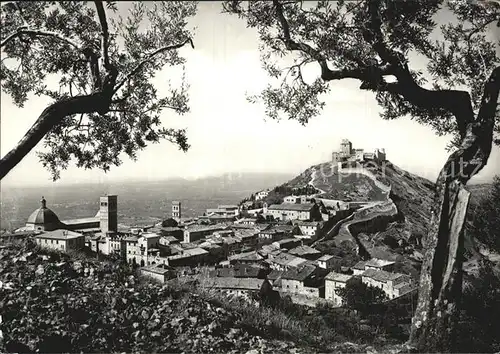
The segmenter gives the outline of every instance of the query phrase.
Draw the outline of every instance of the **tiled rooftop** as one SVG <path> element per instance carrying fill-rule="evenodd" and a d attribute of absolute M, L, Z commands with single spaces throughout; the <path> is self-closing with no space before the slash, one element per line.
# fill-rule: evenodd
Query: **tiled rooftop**
<path fill-rule="evenodd" d="M 83 236 L 82 234 L 67 230 L 59 229 L 52 231 L 48 232 L 35 236 L 35 238 L 42 239 L 51 239 L 64 240 L 77 238 Z"/>
<path fill-rule="evenodd" d="M 302 258 L 286 253 L 281 253 L 269 260 L 273 263 L 278 264 L 284 266 L 292 267 L 296 267 L 305 262 L 306 262 L 306 260 Z"/>
<path fill-rule="evenodd" d="M 324 255 L 319 258 L 318 257 L 318 261 L 327 261 L 333 258 L 340 259 L 340 257 L 326 254 L 327 255 Z"/>
<path fill-rule="evenodd" d="M 346 282 L 353 277 L 351 276 L 353 275 L 348 275 L 339 273 L 332 271 L 325 277 L 325 280 L 330 280 L 338 282 Z"/>
<path fill-rule="evenodd" d="M 85 218 L 74 219 L 64 220 L 60 221 L 66 225 L 84 224 L 87 223 L 98 223 L 100 222 L 100 218 L 96 217 L 89 217 Z"/>
<path fill-rule="evenodd" d="M 303 281 L 313 274 L 316 270 L 316 267 L 315 267 L 311 265 L 306 265 L 304 266 L 296 269 L 292 269 L 285 272 L 283 274 L 281 278 L 284 279 Z"/>
<path fill-rule="evenodd" d="M 288 252 L 291 254 L 299 256 L 308 255 L 318 255 L 322 253 L 319 251 L 309 246 L 305 245 L 301 246 L 299 246 L 292 249 Z"/>
<path fill-rule="evenodd" d="M 252 252 L 247 252 L 233 255 L 228 257 L 228 260 L 235 260 L 258 261 L 263 259 L 264 258 L 255 251 L 250 251 Z"/>
<path fill-rule="evenodd" d="M 140 268 L 141 270 L 141 271 L 154 273 L 157 274 L 166 274 L 172 271 L 172 269 L 167 266 L 163 265 L 159 265 L 155 266 L 149 266 Z"/>
<path fill-rule="evenodd" d="M 404 275 L 399 273 L 392 273 L 381 270 L 369 269 L 362 274 L 361 273 L 362 277 L 368 277 L 380 282 L 394 281 L 400 277 L 404 277 Z"/>
<path fill-rule="evenodd" d="M 314 204 L 310 203 L 299 204 L 291 203 L 283 203 L 281 204 L 274 204 L 269 206 L 268 209 L 271 210 L 279 210 L 298 211 L 310 211 L 314 206 Z"/>

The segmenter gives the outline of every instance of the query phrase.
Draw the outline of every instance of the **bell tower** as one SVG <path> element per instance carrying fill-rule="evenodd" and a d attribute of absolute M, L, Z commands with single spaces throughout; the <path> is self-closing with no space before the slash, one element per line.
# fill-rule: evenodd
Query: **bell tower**
<path fill-rule="evenodd" d="M 104 235 L 107 233 L 117 232 L 117 196 L 115 195 L 100 196 L 100 227 L 101 231 Z"/>
<path fill-rule="evenodd" d="M 178 222 L 180 222 L 181 216 L 181 202 L 179 201 L 172 201 L 172 218 Z"/>

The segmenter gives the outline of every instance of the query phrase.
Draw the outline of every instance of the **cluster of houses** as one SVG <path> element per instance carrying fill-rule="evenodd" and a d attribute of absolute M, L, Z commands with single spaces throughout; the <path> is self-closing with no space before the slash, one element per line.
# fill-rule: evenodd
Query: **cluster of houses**
<path fill-rule="evenodd" d="M 414 287 L 409 276 L 393 272 L 394 262 L 375 259 L 357 264 L 351 268 L 341 267 L 342 259 L 337 256 L 322 253 L 313 247 L 314 242 L 324 236 L 338 220 L 349 215 L 351 205 L 342 201 L 310 198 L 306 196 L 286 196 L 281 204 L 266 205 L 255 215 L 237 205 L 220 205 L 214 209 L 207 209 L 203 216 L 191 219 L 182 219 L 181 202 L 173 201 L 171 217 L 158 224 L 120 229 L 117 220 L 117 196 L 106 196 L 100 197 L 100 210 L 94 217 L 62 221 L 47 206 L 42 196 L 41 206 L 29 217 L 25 227 L 18 231 L 33 231 L 37 233 L 34 238 L 40 246 L 63 251 L 86 248 L 99 254 L 120 256 L 130 264 L 138 266 L 142 274 L 164 282 L 174 277 L 201 272 L 205 268 L 202 285 L 232 294 L 240 295 L 259 290 L 265 280 L 279 292 L 311 299 L 324 299 L 340 307 L 341 300 L 334 290 L 345 286 L 346 282 L 353 277 L 360 277 L 364 283 L 381 288 L 392 299 L 411 291 Z M 256 199 L 264 196 L 268 191 L 257 192 Z"/>

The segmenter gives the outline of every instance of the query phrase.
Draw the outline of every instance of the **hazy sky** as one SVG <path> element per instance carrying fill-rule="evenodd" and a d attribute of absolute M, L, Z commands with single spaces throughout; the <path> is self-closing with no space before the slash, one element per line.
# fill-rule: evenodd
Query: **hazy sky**
<path fill-rule="evenodd" d="M 433 180 L 447 158 L 445 147 L 450 137 L 437 137 L 430 129 L 409 120 L 385 121 L 378 117 L 379 108 L 372 93 L 359 90 L 359 81 L 345 80 L 332 83 L 332 90 L 323 113 L 309 122 L 305 127 L 294 121 L 284 120 L 280 122 L 265 119 L 263 107 L 246 102 L 245 93 L 257 93 L 269 80 L 260 65 L 257 36 L 254 31 L 245 27 L 245 23 L 236 17 L 220 13 L 221 5 L 215 2 L 200 3 L 197 16 L 190 22 L 197 27 L 194 38 L 195 49 L 183 48 L 181 53 L 187 58 L 186 70 L 190 88 L 191 113 L 180 117 L 169 111 L 164 112 L 162 120 L 165 126 L 185 127 L 192 147 L 187 153 L 180 152 L 174 145 L 167 142 L 149 146 L 139 154 L 139 160 L 134 162 L 125 157 L 122 165 L 111 169 L 107 174 L 99 170 L 85 170 L 72 167 L 62 173 L 60 183 L 83 181 L 102 182 L 132 178 L 194 177 L 221 174 L 225 172 L 283 172 L 300 173 L 311 165 L 329 160 L 333 150 L 337 150 L 341 139 L 346 138 L 352 141 L 354 147 L 368 150 L 384 146 L 389 160 L 402 168 Z M 15 145 L 50 101 L 46 98 L 32 97 L 22 109 L 15 107 L 10 98 L 2 92 L 1 101 L 1 157 Z M 4 179 L 1 184 L 40 184 L 51 183 L 49 174 L 38 161 L 34 151 L 41 148 L 41 143 Z M 495 174 L 500 173 L 500 150 L 494 147 L 487 166 L 474 180 L 487 182 Z M 159 91 L 177 71 L 166 68 L 155 79 Z"/>

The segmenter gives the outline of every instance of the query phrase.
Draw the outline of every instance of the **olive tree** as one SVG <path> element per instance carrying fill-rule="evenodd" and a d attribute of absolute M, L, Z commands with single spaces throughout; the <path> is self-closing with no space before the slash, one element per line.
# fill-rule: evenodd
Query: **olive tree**
<path fill-rule="evenodd" d="M 139 2 L 132 3 L 126 16 L 121 16 L 116 2 L 46 1 L 17 1 L 1 3 L 1 91 L 10 95 L 17 106 L 22 107 L 32 95 L 47 96 L 51 101 L 17 145 L 0 160 L 0 179 L 7 175 L 43 138 L 45 149 L 38 154 L 41 162 L 51 173 L 54 180 L 60 177 L 60 171 L 74 161 L 78 167 L 108 169 L 121 163 L 120 154 L 124 153 L 133 159 L 137 159 L 137 152 L 148 145 L 167 138 L 185 152 L 189 147 L 184 130 L 163 127 L 159 116 L 165 108 L 180 114 L 188 112 L 187 86 L 183 77 L 181 84 L 167 85 L 168 94 L 162 98 L 151 81 L 162 68 L 182 65 L 186 60 L 178 53 L 180 48 L 189 44 L 194 48 L 191 33 L 187 27 L 187 19 L 196 13 L 196 2 L 169 1 L 146 4 Z"/>
<path fill-rule="evenodd" d="M 346 79 L 354 79 L 360 82 L 359 89 L 371 91 L 382 109 L 381 118 L 390 120 L 403 117 L 408 117 L 435 130 L 438 135 L 451 135 L 450 154 L 436 181 L 436 191 L 429 231 L 424 239 L 425 253 L 421 274 L 418 305 L 412 323 L 411 342 L 421 350 L 453 350 L 456 316 L 462 285 L 463 225 L 470 195 L 464 188 L 467 182 L 485 166 L 491 151 L 493 142 L 499 144 L 500 123 L 498 105 L 500 74 L 499 42 L 485 35 L 500 24 L 500 7 L 498 3 L 433 0 L 405 0 L 321 1 L 311 3 L 299 1 L 224 1 L 224 10 L 238 15 L 258 32 L 263 67 L 271 77 L 271 83 L 259 94 L 249 99 L 263 103 L 269 117 L 278 119 L 283 116 L 306 124 L 310 118 L 320 113 L 330 89 L 329 82 Z M 314 80 L 306 80 L 303 68 L 315 64 L 318 75 Z M 443 13 L 453 15 L 454 21 L 440 25 L 435 18 Z M 416 56 L 426 58 L 426 70 L 417 70 L 413 63 Z"/>

